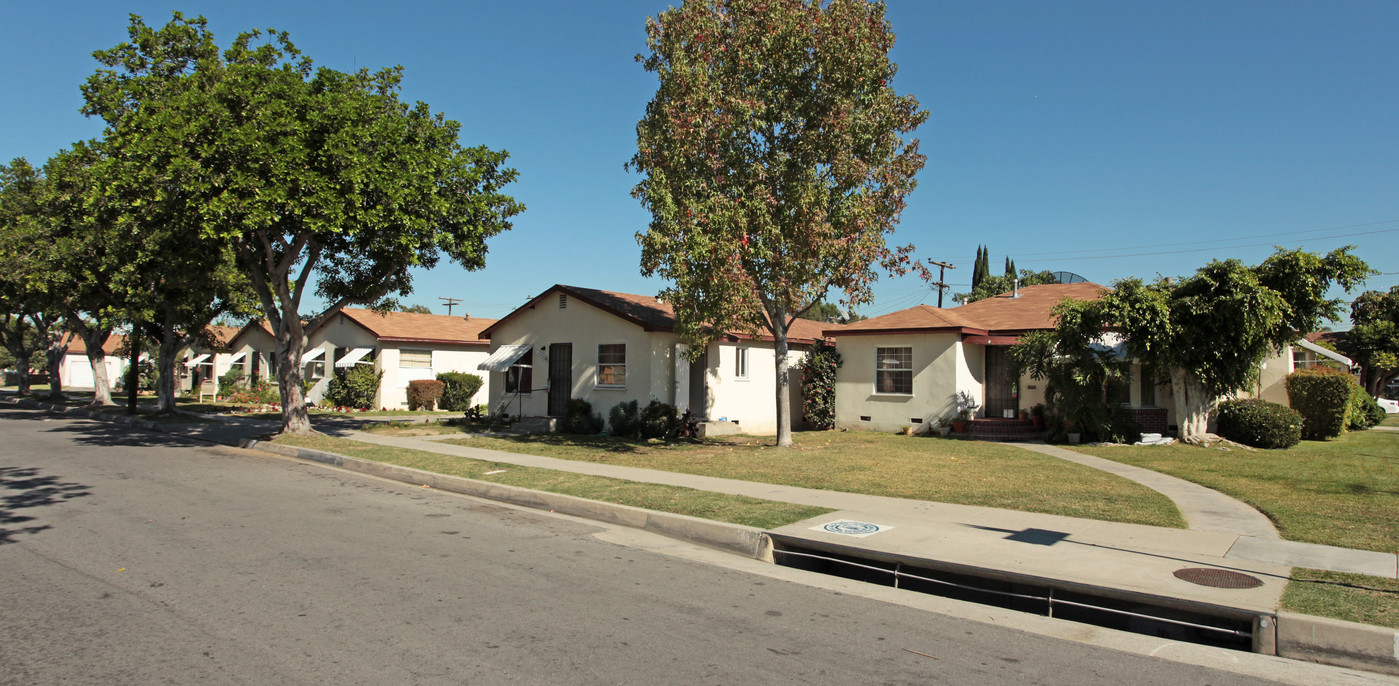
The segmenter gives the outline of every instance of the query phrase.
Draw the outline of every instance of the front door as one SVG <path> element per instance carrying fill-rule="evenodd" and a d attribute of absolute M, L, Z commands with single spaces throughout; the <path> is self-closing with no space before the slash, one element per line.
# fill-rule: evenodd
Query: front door
<path fill-rule="evenodd" d="M 548 410 L 549 416 L 560 417 L 564 415 L 568 403 L 571 398 L 571 388 L 572 384 L 571 373 L 571 355 L 572 347 L 571 343 L 554 343 L 549 346 Z"/>
<path fill-rule="evenodd" d="M 985 416 L 992 418 L 1002 417 L 1005 410 L 1018 411 L 1018 399 L 1014 391 L 1014 381 L 1008 373 L 1007 354 L 1008 348 L 1003 346 L 985 346 Z"/>

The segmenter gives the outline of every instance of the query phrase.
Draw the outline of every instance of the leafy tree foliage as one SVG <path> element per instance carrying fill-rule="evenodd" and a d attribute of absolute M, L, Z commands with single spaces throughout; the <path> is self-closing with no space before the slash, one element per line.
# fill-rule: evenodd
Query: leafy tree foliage
<path fill-rule="evenodd" d="M 981 280 L 978 285 L 974 286 L 971 292 L 954 294 L 954 298 L 964 304 L 1012 291 L 1017 285 L 1015 277 L 1010 275 L 1000 276 L 988 275 Z M 1059 282 L 1051 271 L 1039 271 L 1021 270 L 1018 283 L 1019 287 L 1047 284 L 1055 284 Z"/>
<path fill-rule="evenodd" d="M 1114 440 L 1121 433 L 1106 399 L 1108 384 L 1125 382 L 1131 379 L 1130 361 L 1118 355 L 1113 347 L 1105 344 L 1103 334 L 1107 324 L 1105 310 L 1094 301 L 1075 301 L 1066 299 L 1053 309 L 1058 327 L 1052 331 L 1036 331 L 1022 336 L 1008 353 L 1013 379 L 1025 374 L 1045 382 L 1045 404 L 1056 423 L 1051 428 L 1054 433 L 1067 432 L 1081 433 L 1088 440 Z"/>
<path fill-rule="evenodd" d="M 1121 333 L 1130 357 L 1169 374 L 1181 439 L 1192 443 L 1205 440 L 1208 417 L 1219 397 L 1250 387 L 1263 361 L 1318 327 L 1321 320 L 1337 318 L 1343 301 L 1326 297 L 1333 283 L 1348 291 L 1358 285 L 1372 270 L 1347 247 L 1324 255 L 1281 248 L 1258 266 L 1247 266 L 1237 260 L 1213 261 L 1187 279 L 1160 279 L 1150 284 L 1135 278 L 1120 281 L 1091 307 L 1101 308 L 1104 324 Z"/>
<path fill-rule="evenodd" d="M 399 311 L 408 313 L 429 314 L 433 314 L 429 306 L 418 304 L 412 304 L 410 305 L 400 305 L 398 308 Z"/>
<path fill-rule="evenodd" d="M 39 355 L 49 373 L 50 397 L 61 398 L 63 394 L 59 366 L 68 346 L 59 325 L 62 318 L 60 304 L 53 290 L 46 287 L 44 258 L 48 245 L 43 233 L 44 195 L 47 191 L 47 178 L 23 158 L 17 158 L 8 165 L 0 164 L 0 268 L 0 343 L 14 359 L 18 378 L 18 394 L 28 394 L 30 390 L 29 372 Z"/>
<path fill-rule="evenodd" d="M 1361 294 L 1352 304 L 1351 313 L 1352 328 L 1347 335 L 1347 341 L 1358 363 L 1363 367 L 1363 386 L 1370 396 L 1380 396 L 1388 384 L 1399 376 L 1399 286 L 1394 286 L 1388 292 L 1370 291 Z"/>
<path fill-rule="evenodd" d="M 802 382 L 803 416 L 814 429 L 829 430 L 835 428 L 835 404 L 836 400 L 835 385 L 837 371 L 843 364 L 842 357 L 832 344 L 822 342 L 813 347 L 801 364 Z"/>
<path fill-rule="evenodd" d="M 507 219 L 524 208 L 499 190 L 515 178 L 515 170 L 502 166 L 508 154 L 481 147 L 463 148 L 458 142 L 459 126 L 421 103 L 411 106 L 399 101 L 400 68 L 349 73 L 313 66 L 281 31 L 243 33 L 221 53 L 203 18 L 187 19 L 177 12 L 165 28 L 153 29 L 133 15 L 129 42 L 95 54 L 104 65 L 85 85 L 86 112 L 104 117 L 122 166 L 108 182 L 139 211 L 140 226 L 176 233 L 205 264 L 232 265 L 248 279 L 261 312 L 274 332 L 284 432 L 310 432 L 299 363 L 308 332 L 349 304 L 375 304 L 389 295 L 411 293 L 411 267 L 432 268 L 444 254 L 469 270 L 484 267 L 485 239 L 511 227 Z M 301 303 L 311 289 L 330 304 L 323 312 L 302 315 Z"/>
<path fill-rule="evenodd" d="M 925 268 L 908 258 L 912 246 L 892 249 L 886 246 L 925 159 L 916 142 L 903 139 L 928 117 L 913 97 L 896 93 L 891 84 L 897 67 L 888 59 L 894 36 L 881 4 L 852 0 L 696 0 L 647 21 L 649 55 L 637 57 L 660 82 L 637 129 L 638 147 L 628 167 L 645 176 L 632 192 L 652 214 L 648 231 L 639 234 L 644 275 L 659 274 L 675 283 L 660 295 L 676 309 L 677 329 L 697 351 L 723 330 L 768 331 L 775 341 L 777 444 L 791 446 L 787 333 L 793 321 L 834 288 L 850 308 L 870 300 L 876 262 L 891 271 Z"/>

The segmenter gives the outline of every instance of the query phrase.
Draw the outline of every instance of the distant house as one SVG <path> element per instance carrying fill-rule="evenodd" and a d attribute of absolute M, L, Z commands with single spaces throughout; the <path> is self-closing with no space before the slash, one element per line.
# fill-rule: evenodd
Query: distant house
<path fill-rule="evenodd" d="M 744 433 L 771 434 L 776 432 L 774 344 L 771 337 L 727 332 L 692 359 L 688 347 L 675 332 L 675 314 L 670 305 L 654 297 L 571 286 L 556 284 L 483 331 L 482 336 L 490 339 L 491 357 L 480 365 L 491 378 L 490 411 L 514 416 L 561 417 L 570 398 L 583 398 L 604 418 L 615 405 L 634 400 L 642 407 L 654 399 L 675 405 L 681 412 L 688 409 L 700 418 L 734 424 Z M 828 324 L 798 319 L 790 331 L 792 379 L 800 379 L 795 367 Z M 793 426 L 801 416 L 800 382 L 795 380 L 790 386 Z"/>
<path fill-rule="evenodd" d="M 1346 332 L 1313 332 L 1288 347 L 1280 354 L 1267 359 L 1260 368 L 1258 385 L 1251 395 L 1283 405 L 1290 405 L 1284 381 L 1286 377 L 1295 371 L 1325 364 L 1329 364 L 1355 373 L 1359 373 L 1359 366 L 1345 354 L 1349 349 Z M 1338 352 L 1326 346 L 1332 347 L 1344 352 Z"/>
<path fill-rule="evenodd" d="M 375 406 L 392 409 L 407 408 L 407 384 L 414 379 L 433 379 L 441 372 L 465 372 L 481 375 L 484 383 L 474 400 L 479 404 L 489 397 L 490 380 L 476 369 L 489 355 L 490 342 L 481 336 L 483 330 L 495 323 L 494 319 L 399 312 L 379 313 L 368 309 L 345 308 L 308 335 L 308 342 L 300 361 L 304 380 L 316 382 L 308 394 L 308 402 L 318 402 L 323 398 L 333 371 L 357 365 L 372 365 L 383 373 Z"/>
<path fill-rule="evenodd" d="M 176 371 L 179 376 L 176 385 L 177 392 L 190 393 L 198 393 L 200 384 L 211 379 L 216 379 L 226 373 L 235 362 L 229 344 L 241 330 L 238 326 L 211 325 L 205 328 L 209 342 L 199 341 L 179 349 L 176 353 Z"/>
<path fill-rule="evenodd" d="M 925 426 L 956 413 L 958 393 L 967 393 L 979 406 L 977 417 L 1012 417 L 1044 400 L 1044 382 L 1025 376 L 1017 378 L 1009 375 L 1007 351 L 1025 333 L 1056 328 L 1051 309 L 1062 299 L 1095 300 L 1107 289 L 1100 285 L 1083 282 L 1029 286 L 954 308 L 945 309 L 922 305 L 828 330 L 844 360 L 836 382 L 836 422 L 839 427 L 891 431 L 907 426 Z M 1164 396 L 1169 389 L 1157 386 L 1153 379 L 1136 373 L 1132 383 L 1109 390 L 1108 402 L 1129 407 L 1148 430 L 1164 430 L 1171 413 Z"/>
<path fill-rule="evenodd" d="M 80 390 L 93 389 L 95 385 L 93 370 L 87 354 L 87 348 L 82 338 L 68 333 L 67 352 L 60 364 L 60 378 L 65 388 L 72 390 Z M 122 375 L 126 370 L 128 360 L 116 355 L 125 340 L 124 336 L 115 334 L 108 337 L 101 347 L 104 352 L 109 389 L 114 390 L 122 383 Z"/>

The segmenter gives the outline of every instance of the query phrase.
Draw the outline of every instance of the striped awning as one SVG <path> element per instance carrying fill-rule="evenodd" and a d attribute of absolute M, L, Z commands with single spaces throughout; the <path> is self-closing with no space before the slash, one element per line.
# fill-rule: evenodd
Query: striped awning
<path fill-rule="evenodd" d="M 246 357 L 246 352 L 239 352 L 233 356 L 229 363 L 232 364 L 236 364 L 242 360 Z"/>
<path fill-rule="evenodd" d="M 301 364 L 305 364 L 319 358 L 325 354 L 325 349 L 317 347 L 305 352 L 301 358 Z"/>
<path fill-rule="evenodd" d="M 211 356 L 208 354 L 201 354 L 194 358 L 185 362 L 186 368 L 192 368 L 198 365 Z"/>
<path fill-rule="evenodd" d="M 372 352 L 372 348 L 355 348 L 349 352 L 344 356 L 335 362 L 334 366 L 337 368 L 347 368 L 353 366 L 369 353 Z"/>
<path fill-rule="evenodd" d="M 531 350 L 531 346 L 527 344 L 520 344 L 516 345 L 503 345 L 495 351 L 484 361 L 478 365 L 478 370 L 493 372 L 504 372 L 522 357 Z"/>

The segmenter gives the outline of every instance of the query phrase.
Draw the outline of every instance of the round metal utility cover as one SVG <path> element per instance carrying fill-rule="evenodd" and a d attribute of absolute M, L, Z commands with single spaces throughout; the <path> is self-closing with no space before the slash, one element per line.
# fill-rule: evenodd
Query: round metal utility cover
<path fill-rule="evenodd" d="M 1244 589 L 1255 588 L 1263 585 L 1263 581 L 1256 577 L 1238 572 L 1223 569 L 1211 568 L 1183 568 L 1174 572 L 1174 576 L 1182 580 L 1199 585 L 1218 588 L 1237 589 Z"/>

